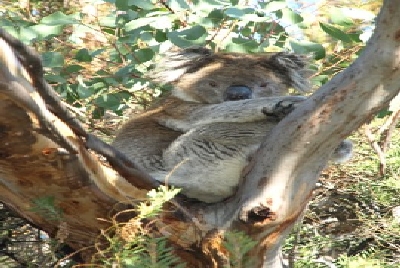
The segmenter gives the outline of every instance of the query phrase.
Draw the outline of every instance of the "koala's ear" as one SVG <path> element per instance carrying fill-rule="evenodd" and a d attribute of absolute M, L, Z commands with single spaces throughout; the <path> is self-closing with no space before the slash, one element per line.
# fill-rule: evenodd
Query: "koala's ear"
<path fill-rule="evenodd" d="M 156 64 L 156 68 L 149 74 L 149 78 L 150 78 L 157 82 L 162 83 L 167 83 L 175 81 L 179 79 L 183 74 L 187 73 L 194 72 L 201 68 L 209 62 L 212 61 L 213 53 L 211 50 L 201 47 L 191 47 L 183 49 L 175 48 L 170 50 L 164 54 L 162 59 Z"/>
<path fill-rule="evenodd" d="M 271 56 L 269 64 L 281 75 L 288 79 L 286 82 L 289 86 L 294 88 L 300 91 L 307 91 L 310 87 L 308 77 L 311 73 L 310 69 L 308 68 L 309 64 L 309 58 L 305 55 L 294 54 L 292 53 L 281 52 L 275 54 Z"/>

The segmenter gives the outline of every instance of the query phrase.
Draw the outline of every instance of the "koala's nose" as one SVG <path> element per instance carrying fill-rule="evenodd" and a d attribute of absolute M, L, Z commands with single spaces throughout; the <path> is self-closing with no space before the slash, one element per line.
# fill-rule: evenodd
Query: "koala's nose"
<path fill-rule="evenodd" d="M 232 101 L 246 99 L 251 99 L 252 97 L 252 91 L 249 87 L 240 85 L 232 85 L 234 86 L 229 86 L 226 90 L 224 94 L 224 100 L 227 101 Z"/>

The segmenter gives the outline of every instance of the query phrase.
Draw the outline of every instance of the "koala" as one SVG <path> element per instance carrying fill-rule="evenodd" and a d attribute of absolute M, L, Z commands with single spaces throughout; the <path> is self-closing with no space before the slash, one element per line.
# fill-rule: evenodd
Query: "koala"
<path fill-rule="evenodd" d="M 307 62 L 303 56 L 287 53 L 266 53 L 250 55 L 235 53 L 216 53 L 204 48 L 188 48 L 183 50 L 171 51 L 163 58 L 150 76 L 157 83 L 170 83 L 173 88 L 169 93 L 147 111 L 129 120 L 121 127 L 112 145 L 140 165 L 158 181 L 181 188 L 184 195 L 208 203 L 219 202 L 234 194 L 238 185 L 242 170 L 247 165 L 249 158 L 259 147 L 263 139 L 275 125 L 306 98 L 302 96 L 288 96 L 290 87 L 303 92 L 309 87 L 307 77 L 308 71 Z M 345 152 L 350 146 L 347 142 L 333 153 L 333 158 L 344 158 Z"/>

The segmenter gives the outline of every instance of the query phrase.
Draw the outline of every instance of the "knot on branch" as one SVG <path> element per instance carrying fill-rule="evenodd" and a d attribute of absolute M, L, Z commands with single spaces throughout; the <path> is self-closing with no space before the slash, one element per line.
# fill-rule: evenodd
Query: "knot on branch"
<path fill-rule="evenodd" d="M 254 223 L 263 222 L 266 220 L 274 221 L 276 218 L 276 213 L 272 212 L 270 208 L 266 206 L 261 204 L 261 205 L 255 207 L 245 213 L 240 217 L 242 221 L 244 221 L 250 223 Z"/>

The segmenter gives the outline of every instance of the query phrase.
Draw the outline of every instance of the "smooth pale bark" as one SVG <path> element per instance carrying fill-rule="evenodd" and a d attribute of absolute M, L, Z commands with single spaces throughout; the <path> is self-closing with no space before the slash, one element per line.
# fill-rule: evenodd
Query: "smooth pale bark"
<path fill-rule="evenodd" d="M 164 212 L 156 223 L 159 233 L 169 238 L 177 253 L 192 267 L 221 267 L 227 260 L 226 251 L 221 244 L 225 230 L 242 230 L 259 242 L 249 255 L 257 260 L 256 267 L 281 267 L 280 247 L 296 221 L 300 219 L 309 200 L 320 172 L 327 164 L 329 153 L 347 136 L 387 104 L 400 90 L 400 6 L 396 0 L 385 0 L 378 18 L 375 32 L 364 51 L 352 65 L 321 88 L 277 126 L 267 138 L 247 169 L 238 191 L 231 199 L 212 205 L 184 203 L 180 197 L 168 206 L 168 211 L 176 210 L 180 213 Z M 98 219 L 108 218 L 112 209 L 117 210 L 128 207 L 130 198 L 139 200 L 145 196 L 147 181 L 142 188 L 137 182 L 141 177 L 139 172 L 134 179 L 125 180 L 114 170 L 103 163 L 84 147 L 85 141 L 43 105 L 36 105 L 43 100 L 34 96 L 32 100 L 26 100 L 11 93 L 21 86 L 27 92 L 32 92 L 33 88 L 17 79 L 3 68 L 0 77 L 0 125 L 0 135 L 4 141 L 0 146 L 0 199 L 25 217 L 54 236 L 62 222 L 67 224 L 69 232 L 65 242 L 77 250 L 92 244 L 100 229 L 108 227 L 106 222 Z M 63 210 L 62 220 L 58 222 L 31 210 L 33 200 L 45 196 L 54 196 L 55 205 Z M 45 128 L 43 122 L 54 124 L 54 128 Z M 119 208 L 114 206 L 117 202 L 127 204 Z"/>

